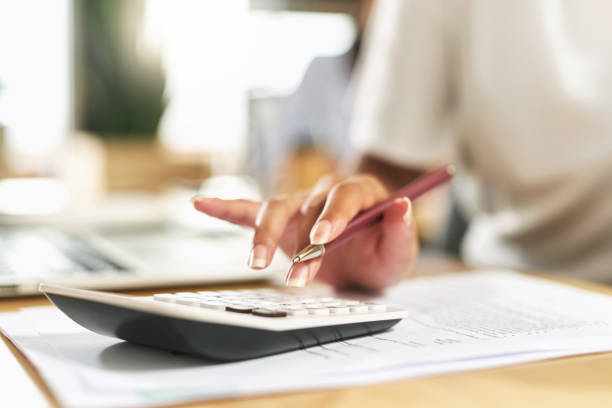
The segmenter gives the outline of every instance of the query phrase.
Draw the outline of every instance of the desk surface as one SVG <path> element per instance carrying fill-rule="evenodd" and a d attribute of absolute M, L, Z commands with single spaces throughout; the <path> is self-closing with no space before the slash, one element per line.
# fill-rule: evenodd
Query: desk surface
<path fill-rule="evenodd" d="M 295 408 L 375 406 L 447 407 L 490 406 L 502 407 L 529 406 L 552 406 L 556 408 L 570 406 L 597 407 L 612 406 L 612 352 L 557 359 L 492 369 L 451 374 L 345 389 L 306 392 L 179 405 L 183 407 L 259 407 L 290 406 Z M 34 368 L 3 335 L 0 345 L 0 378 L 2 382 L 1 405 L 9 401 L 15 405 L 33 407 L 40 406 L 59 406 Z M 21 299 L 0 300 L 0 312 L 14 311 L 24 307 L 50 304 L 46 299 L 39 297 Z M 426 273 L 457 270 L 462 267 L 456 263 L 427 260 L 419 264 L 418 273 Z M 612 295 L 612 288 L 588 283 L 564 281 L 574 286 Z M 141 291 L 132 293 L 147 294 Z"/>

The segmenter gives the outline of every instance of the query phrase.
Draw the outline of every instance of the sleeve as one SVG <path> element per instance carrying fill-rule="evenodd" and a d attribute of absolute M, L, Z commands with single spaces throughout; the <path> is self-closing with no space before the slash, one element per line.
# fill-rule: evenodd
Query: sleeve
<path fill-rule="evenodd" d="M 447 23 L 444 16 L 447 11 L 443 2 L 431 0 L 378 0 L 366 36 L 365 48 L 356 77 L 356 96 L 351 127 L 351 137 L 353 145 L 360 152 L 373 155 L 402 166 L 422 167 L 451 156 L 453 148 L 451 125 L 451 107 L 450 52 Z"/>

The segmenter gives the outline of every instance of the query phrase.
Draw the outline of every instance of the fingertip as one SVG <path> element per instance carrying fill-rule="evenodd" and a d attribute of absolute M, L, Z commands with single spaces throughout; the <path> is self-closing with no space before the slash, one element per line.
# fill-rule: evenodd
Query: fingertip
<path fill-rule="evenodd" d="M 313 280 L 317 274 L 322 262 L 323 261 L 319 258 L 311 260 L 292 264 L 285 278 L 285 282 L 286 286 L 301 287 L 305 286 Z"/>
<path fill-rule="evenodd" d="M 404 198 L 398 198 L 391 203 L 386 209 L 384 213 L 384 220 L 392 220 L 394 221 L 399 219 L 406 214 L 409 209 L 410 203 Z"/>
<path fill-rule="evenodd" d="M 310 243 L 313 245 L 321 245 L 326 244 L 334 239 L 339 235 L 340 235 L 345 228 L 347 224 L 347 222 L 337 219 L 331 221 L 326 219 L 323 219 L 316 222 L 312 228 L 309 235 L 310 239 Z"/>
<path fill-rule="evenodd" d="M 385 229 L 398 230 L 411 230 L 413 223 L 413 214 L 411 201 L 407 198 L 400 198 L 393 201 L 393 202 L 387 209 L 384 214 L 383 221 L 383 225 Z"/>
<path fill-rule="evenodd" d="M 316 276 L 319 270 L 322 263 L 322 257 L 320 257 L 308 261 L 308 282 L 311 282 Z"/>
<path fill-rule="evenodd" d="M 249 267 L 253 269 L 262 269 L 268 266 L 268 255 L 270 251 L 265 245 L 261 244 L 256 244 L 252 249 L 249 256 L 248 263 Z"/>
<path fill-rule="evenodd" d="M 418 236 L 412 213 L 412 205 L 409 199 L 402 198 L 394 201 L 384 216 L 380 231 L 381 233 L 378 243 L 378 250 L 381 257 L 391 264 L 411 266 L 418 253 Z"/>
<path fill-rule="evenodd" d="M 311 244 L 316 245 L 320 245 L 324 244 L 328 242 L 331 236 L 332 232 L 332 224 L 327 220 L 319 220 L 313 227 L 310 232 L 310 238 Z"/>
<path fill-rule="evenodd" d="M 198 202 L 206 199 L 207 198 L 199 194 L 197 194 L 190 198 L 190 201 L 192 204 L 196 204 Z"/>
<path fill-rule="evenodd" d="M 402 198 L 405 202 L 406 207 L 402 216 L 402 219 L 407 227 L 409 227 L 412 225 L 413 219 L 412 205 L 411 200 L 407 198 Z"/>
<path fill-rule="evenodd" d="M 297 287 L 303 287 L 307 284 L 309 275 L 308 266 L 306 263 L 301 262 L 299 263 L 294 263 L 290 268 L 286 276 L 285 281 L 286 286 Z"/>
<path fill-rule="evenodd" d="M 208 197 L 204 196 L 199 194 L 192 197 L 191 197 L 190 201 L 194 207 L 196 209 L 200 211 L 204 211 L 208 209 L 213 204 L 215 199 L 210 197 Z"/>

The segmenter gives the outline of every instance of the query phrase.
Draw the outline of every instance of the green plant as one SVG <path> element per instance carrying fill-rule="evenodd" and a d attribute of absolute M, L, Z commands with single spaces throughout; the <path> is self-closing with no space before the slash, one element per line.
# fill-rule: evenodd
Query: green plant
<path fill-rule="evenodd" d="M 80 79 L 77 84 L 81 101 L 79 120 L 81 128 L 105 138 L 149 138 L 155 135 L 166 105 L 164 94 L 165 84 L 165 76 L 159 56 L 139 52 L 139 40 L 144 12 L 144 1 L 140 0 L 125 1 L 121 0 L 81 0 L 78 6 L 81 32 L 78 42 L 82 45 Z"/>

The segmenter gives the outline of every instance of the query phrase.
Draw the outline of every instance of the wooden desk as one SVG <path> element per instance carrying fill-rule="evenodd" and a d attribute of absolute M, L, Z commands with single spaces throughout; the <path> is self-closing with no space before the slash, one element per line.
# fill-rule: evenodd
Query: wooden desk
<path fill-rule="evenodd" d="M 451 374 L 345 389 L 317 391 L 226 400 L 195 404 L 185 404 L 180 407 L 247 407 L 251 408 L 288 407 L 296 408 L 329 407 L 393 406 L 414 407 L 520 407 L 525 406 L 556 407 L 612 407 L 612 353 L 598 354 L 558 359 L 492 369 Z M 59 406 L 31 364 L 3 336 L 0 346 L 0 406 Z M 24 307 L 49 304 L 43 297 L 0 301 L 0 312 L 14 311 Z M 425 273 L 457 270 L 461 266 L 452 262 L 442 263 L 425 259 L 419 265 L 418 272 Z M 612 288 L 593 284 L 564 281 L 570 284 L 582 288 L 612 295 Z M 142 294 L 147 292 L 132 292 Z"/>

